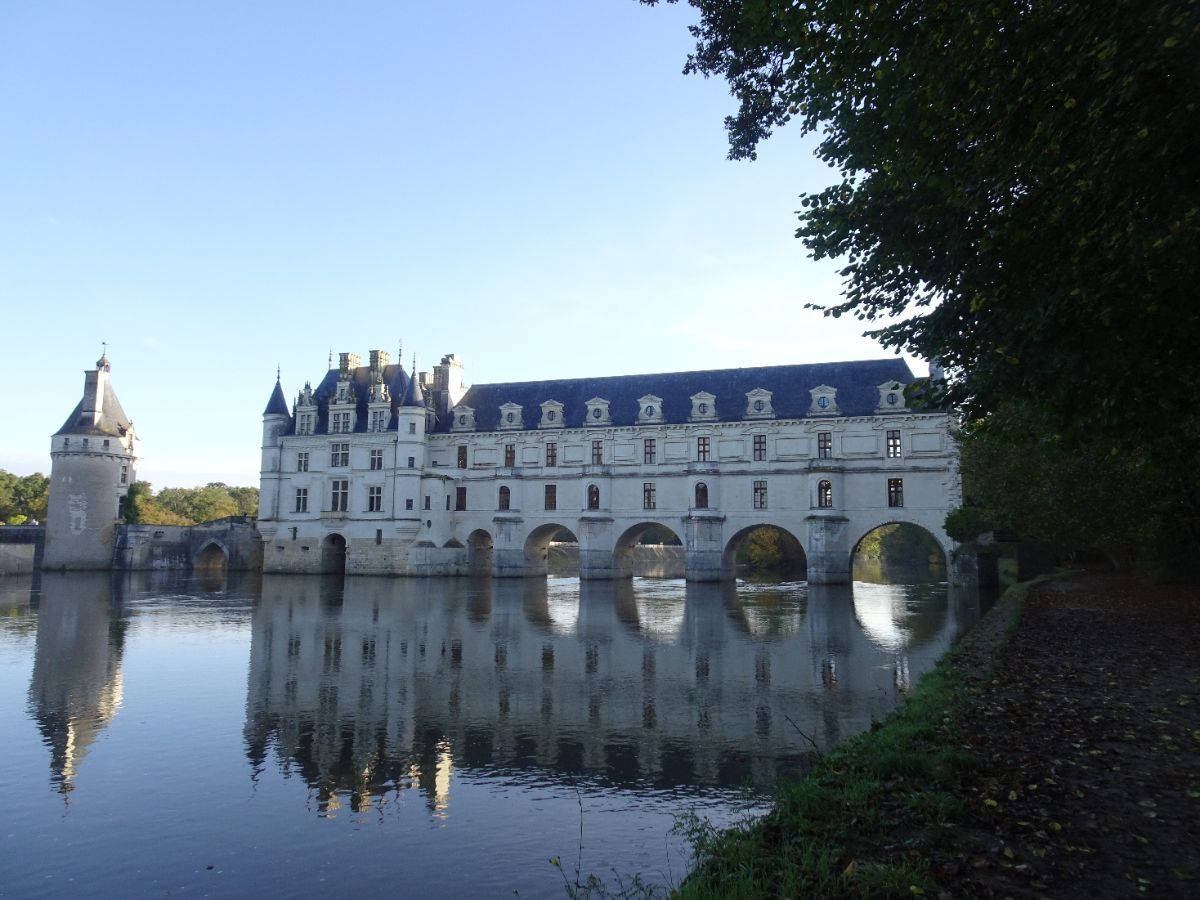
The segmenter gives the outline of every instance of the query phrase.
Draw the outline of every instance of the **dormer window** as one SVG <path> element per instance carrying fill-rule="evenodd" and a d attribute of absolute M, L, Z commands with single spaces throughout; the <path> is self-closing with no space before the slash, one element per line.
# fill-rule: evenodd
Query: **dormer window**
<path fill-rule="evenodd" d="M 692 407 L 689 421 L 714 421 L 716 417 L 716 397 L 708 392 L 701 392 L 691 396 Z"/>
<path fill-rule="evenodd" d="M 472 408 L 460 405 L 456 407 L 452 410 L 453 422 L 451 430 L 457 432 L 474 431 L 476 427 L 475 412 Z"/>
<path fill-rule="evenodd" d="M 564 405 L 561 402 L 553 400 L 548 400 L 541 403 L 541 419 L 539 423 L 539 428 L 544 429 L 554 429 L 564 427 L 563 414 Z"/>
<path fill-rule="evenodd" d="M 639 405 L 638 424 L 655 424 L 664 422 L 662 403 L 662 398 L 652 395 L 647 395 L 639 399 Z"/>
<path fill-rule="evenodd" d="M 596 397 L 586 402 L 587 409 L 585 425 L 592 426 L 606 426 L 611 424 L 611 418 L 608 400 Z"/>
<path fill-rule="evenodd" d="M 773 398 L 772 392 L 762 388 L 758 388 L 746 393 L 747 403 L 744 419 L 774 419 Z"/>
<path fill-rule="evenodd" d="M 818 385 L 817 387 L 810 389 L 811 401 L 809 411 L 809 415 L 819 416 L 824 415 L 841 415 L 837 402 L 837 389 L 827 385 Z"/>
<path fill-rule="evenodd" d="M 502 405 L 500 409 L 499 430 L 515 430 L 523 428 L 523 409 L 521 405 L 513 402 L 509 402 Z"/>
<path fill-rule="evenodd" d="M 312 413 L 298 413 L 296 417 L 296 435 L 309 435 L 313 434 L 315 415 Z"/>
<path fill-rule="evenodd" d="M 349 410 L 332 410 L 329 416 L 329 433 L 340 434 L 350 433 L 353 429 L 353 412 Z"/>
<path fill-rule="evenodd" d="M 905 389 L 906 385 L 897 381 L 890 381 L 877 386 L 879 393 L 879 401 L 876 409 L 876 413 L 903 412 L 906 408 Z"/>

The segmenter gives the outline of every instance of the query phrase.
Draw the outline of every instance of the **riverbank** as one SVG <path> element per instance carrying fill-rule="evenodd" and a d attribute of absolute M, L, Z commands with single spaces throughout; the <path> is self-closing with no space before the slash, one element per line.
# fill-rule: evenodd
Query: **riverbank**
<path fill-rule="evenodd" d="M 775 896 L 1050 896 L 1054 897 L 1195 896 L 1200 882 L 1200 592 L 1088 573 L 1011 589 L 951 655 L 923 679 L 908 701 L 879 727 L 846 743 L 821 759 L 808 777 L 782 786 L 771 815 L 742 829 L 718 832 L 690 823 L 702 862 L 678 893 L 684 897 Z"/>

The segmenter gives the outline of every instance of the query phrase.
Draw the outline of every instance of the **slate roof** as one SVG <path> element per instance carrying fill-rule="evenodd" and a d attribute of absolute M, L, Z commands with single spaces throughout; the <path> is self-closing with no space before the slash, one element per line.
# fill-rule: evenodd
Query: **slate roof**
<path fill-rule="evenodd" d="M 369 366 L 360 366 L 353 370 L 350 381 L 352 392 L 355 398 L 355 433 L 366 432 L 368 428 L 368 393 L 371 382 L 371 370 Z M 335 396 L 340 374 L 339 368 L 331 368 L 312 392 L 318 410 L 317 421 L 314 434 L 328 434 L 328 407 L 330 399 Z M 409 378 L 401 365 L 395 364 L 383 368 L 383 381 L 388 387 L 391 400 L 390 406 L 391 414 L 387 430 L 395 430 L 397 425 L 396 411 L 408 388 Z M 295 434 L 295 420 L 293 416 L 286 434 Z"/>
<path fill-rule="evenodd" d="M 280 381 L 277 379 L 275 386 L 263 415 L 282 415 L 286 416 L 290 415 L 288 405 L 282 389 Z"/>
<path fill-rule="evenodd" d="M 100 419 L 98 423 L 93 424 L 90 415 L 83 416 L 83 398 L 78 404 L 59 430 L 54 434 L 59 435 L 99 435 L 121 437 L 132 428 L 132 424 L 123 409 L 113 390 L 110 382 L 106 378 Z"/>
<path fill-rule="evenodd" d="M 809 390 L 823 384 L 837 389 L 836 401 L 841 416 L 874 416 L 879 400 L 878 385 L 890 380 L 906 385 L 916 379 L 903 359 L 890 359 L 655 374 L 473 385 L 458 404 L 475 410 L 476 431 L 498 431 L 501 405 L 510 402 L 520 404 L 526 430 L 535 430 L 541 418 L 541 403 L 550 399 L 563 403 L 563 421 L 566 428 L 584 427 L 587 412 L 586 401 L 596 397 L 608 400 L 612 427 L 637 425 L 640 398 L 649 394 L 662 398 L 663 420 L 667 423 L 687 423 L 692 411 L 691 396 L 704 391 L 715 396 L 716 421 L 743 421 L 749 392 L 759 387 L 771 391 L 775 419 L 796 419 L 808 416 L 812 398 Z M 449 432 L 454 421 L 447 415 L 438 421 L 436 431 Z"/>

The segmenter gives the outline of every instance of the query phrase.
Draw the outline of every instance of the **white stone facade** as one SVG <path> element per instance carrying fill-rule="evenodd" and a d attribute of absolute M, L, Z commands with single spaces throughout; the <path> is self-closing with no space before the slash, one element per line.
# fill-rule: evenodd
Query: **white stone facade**
<path fill-rule="evenodd" d="M 471 387 L 465 394 L 440 387 L 462 373 L 453 356 L 422 382 L 429 402 L 407 405 L 395 399 L 388 429 L 296 434 L 297 417 L 274 398 L 265 417 L 259 525 L 266 572 L 345 571 L 356 574 L 525 576 L 545 573 L 546 548 L 563 527 L 579 539 L 581 578 L 629 576 L 628 551 L 650 525 L 664 526 L 683 540 L 689 580 L 732 578 L 734 553 L 741 538 L 756 526 L 774 525 L 794 535 L 805 549 L 810 582 L 847 582 L 852 551 L 864 535 L 883 524 L 901 522 L 923 526 L 949 554 L 954 545 L 943 529 L 945 514 L 962 502 L 956 450 L 947 413 L 909 409 L 904 389 L 915 379 L 899 360 Z M 341 410 L 336 385 L 380 383 L 387 357 L 370 371 L 348 366 L 345 353 L 340 372 L 330 371 L 322 385 L 331 409 Z"/>

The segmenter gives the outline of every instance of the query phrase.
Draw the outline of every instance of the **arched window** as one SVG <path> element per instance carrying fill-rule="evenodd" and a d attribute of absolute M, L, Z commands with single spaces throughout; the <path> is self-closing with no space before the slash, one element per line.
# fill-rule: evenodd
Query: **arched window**
<path fill-rule="evenodd" d="M 695 499 L 694 508 L 701 509 L 708 509 L 708 489 L 706 483 L 700 482 L 695 485 Z"/>
<path fill-rule="evenodd" d="M 600 507 L 600 491 L 597 485 L 593 484 L 588 486 L 587 491 L 587 508 L 590 510 L 598 510 Z"/>
<path fill-rule="evenodd" d="M 501 486 L 499 489 L 498 510 L 505 511 L 510 509 L 510 489 L 506 486 Z"/>
<path fill-rule="evenodd" d="M 832 508 L 833 504 L 833 493 L 831 481 L 823 480 L 819 482 L 817 491 L 818 497 L 818 506 L 821 508 Z"/>

